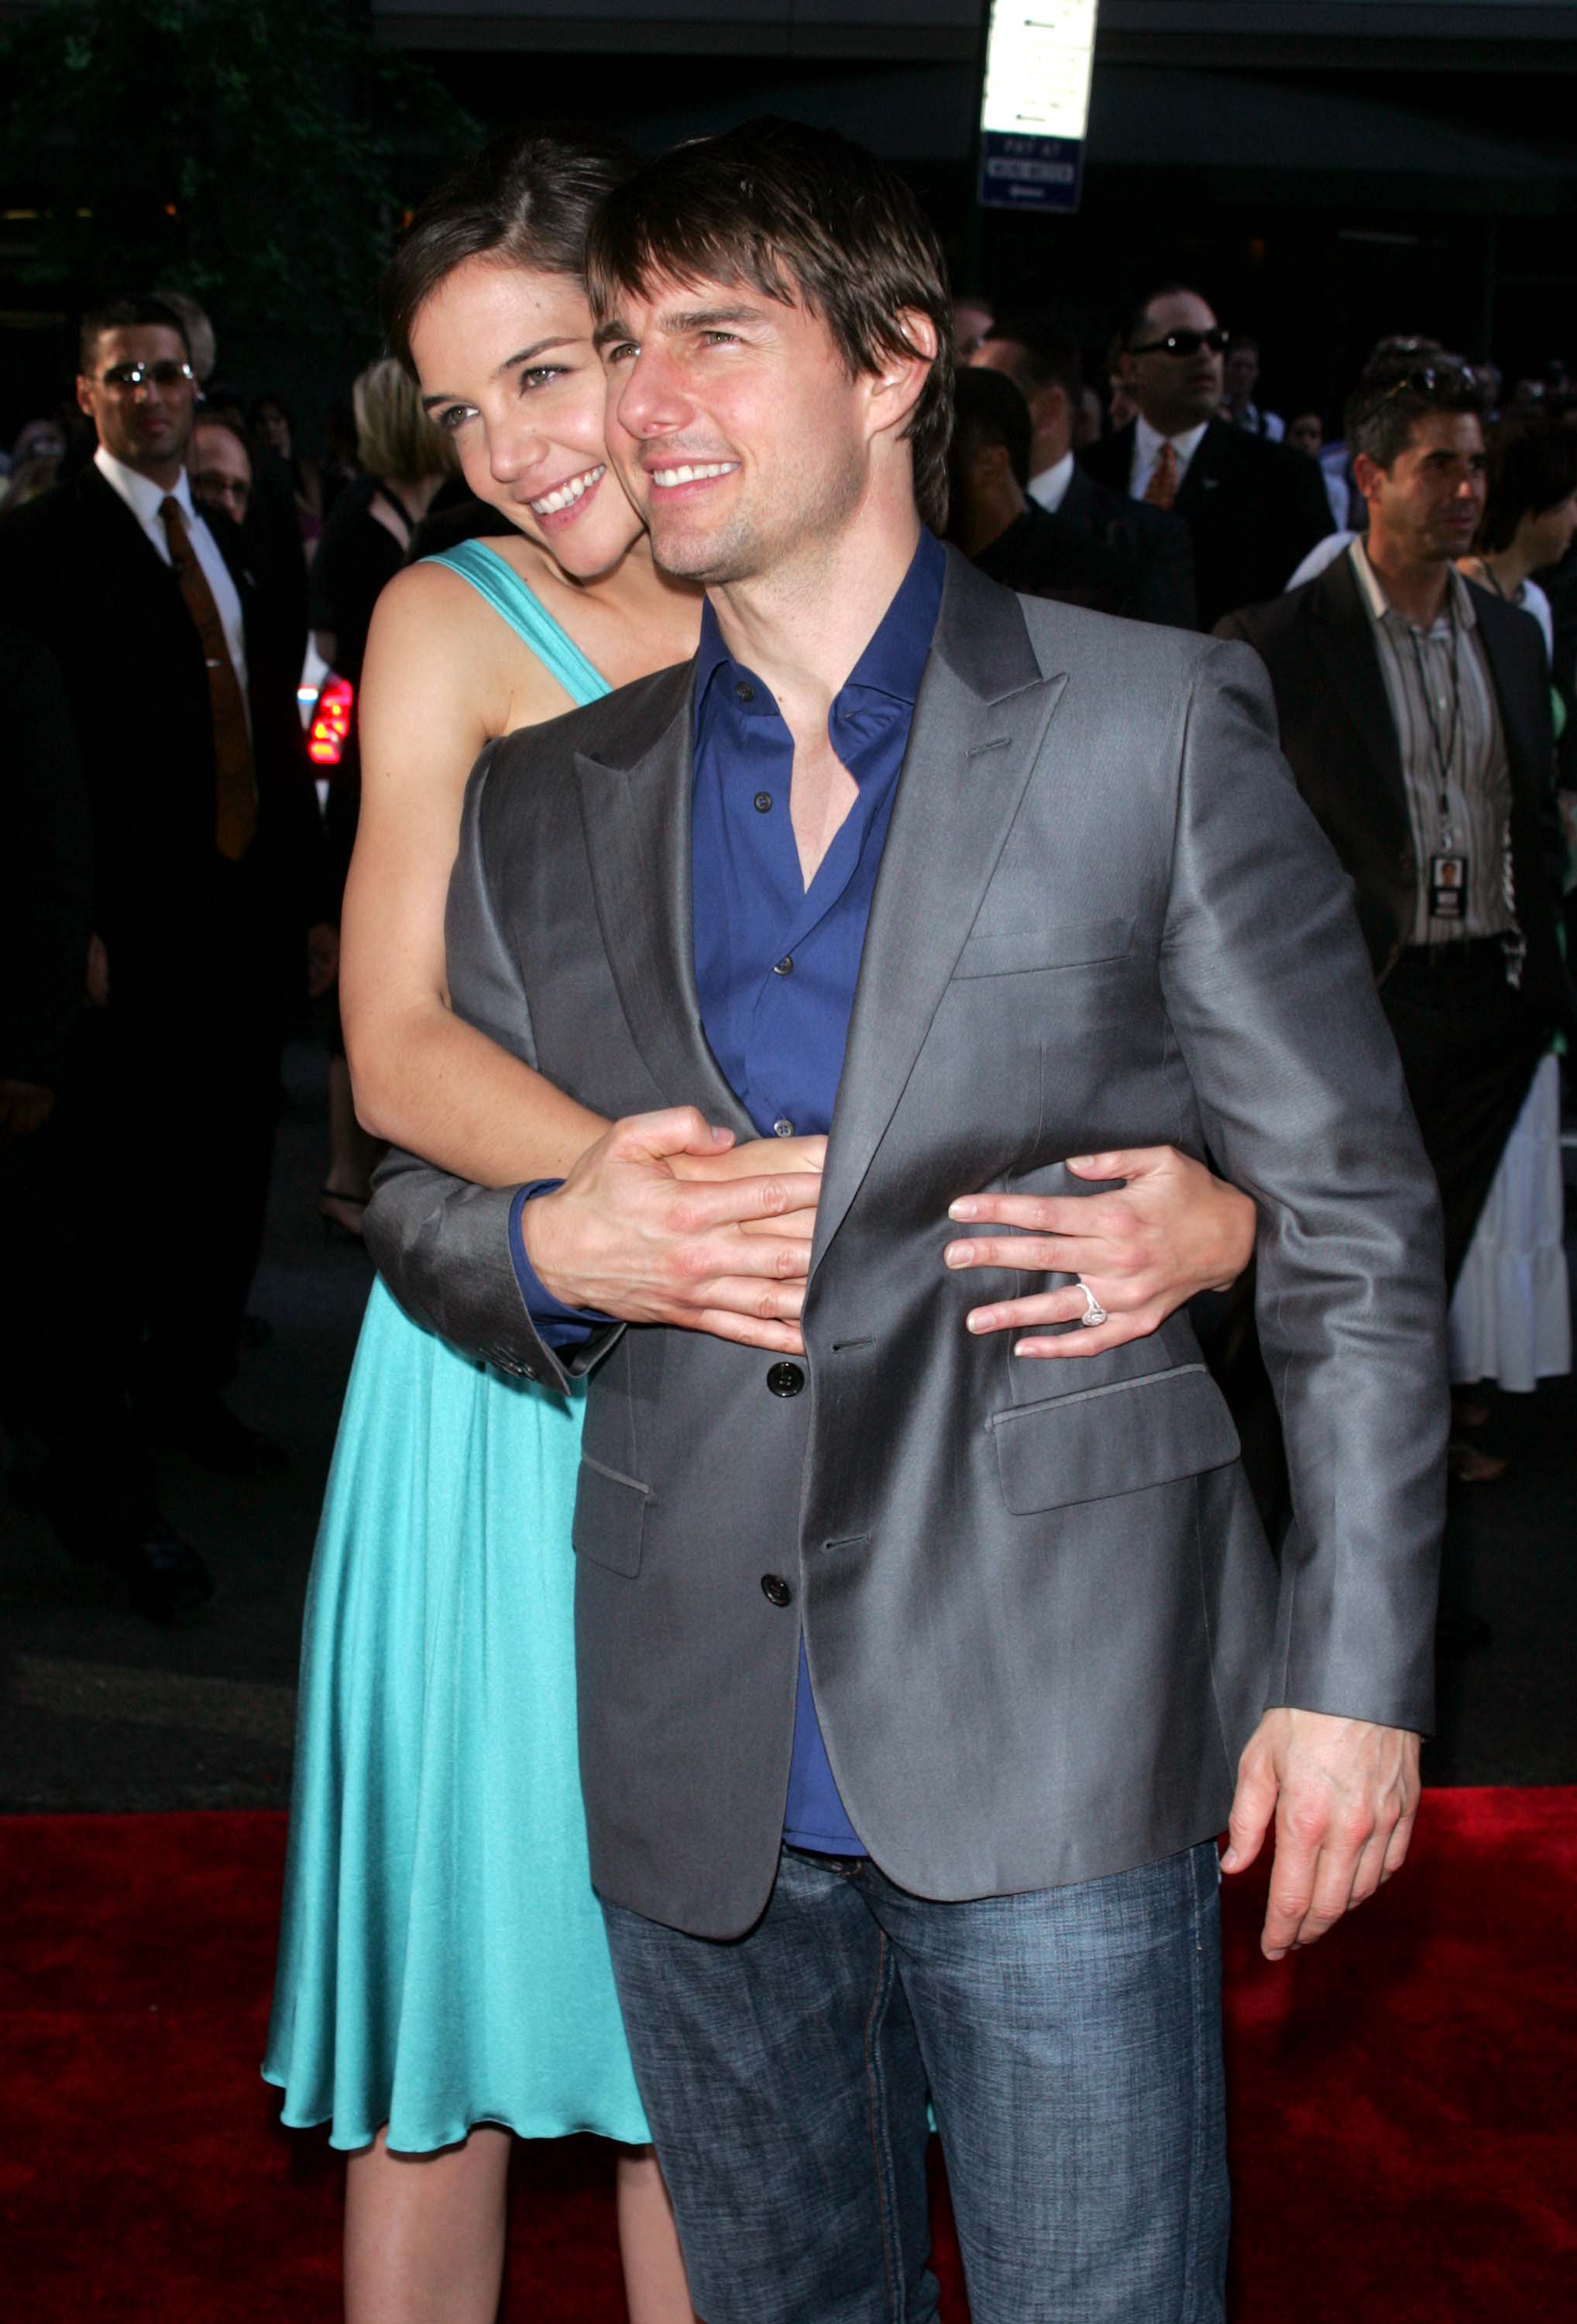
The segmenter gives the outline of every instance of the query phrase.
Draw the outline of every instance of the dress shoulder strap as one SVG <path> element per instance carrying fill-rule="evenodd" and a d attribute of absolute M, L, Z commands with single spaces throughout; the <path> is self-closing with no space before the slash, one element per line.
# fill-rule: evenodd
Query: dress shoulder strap
<path fill-rule="evenodd" d="M 509 562 L 484 540 L 473 539 L 421 560 L 448 568 L 472 586 L 519 636 L 578 706 L 591 703 L 610 692 L 612 688 Z"/>

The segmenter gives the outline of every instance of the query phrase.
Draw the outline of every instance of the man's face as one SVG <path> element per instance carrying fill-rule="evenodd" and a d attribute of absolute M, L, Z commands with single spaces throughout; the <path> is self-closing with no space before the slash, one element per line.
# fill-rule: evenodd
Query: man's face
<path fill-rule="evenodd" d="M 1287 423 L 1285 439 L 1289 447 L 1316 457 L 1323 448 L 1323 421 L 1317 413 L 1306 413 L 1296 416 Z"/>
<path fill-rule="evenodd" d="M 973 360 L 982 344 L 991 334 L 994 318 L 991 309 L 982 302 L 966 299 L 954 301 L 953 312 L 956 360 L 962 364 Z"/>
<path fill-rule="evenodd" d="M 850 377 L 824 323 L 798 304 L 784 305 L 744 285 L 704 281 L 690 285 L 659 280 L 641 299 L 627 293 L 596 336 L 607 378 L 607 447 L 631 499 L 650 527 L 656 560 L 666 571 L 708 583 L 750 579 L 839 534 L 854 519 L 870 480 L 873 441 L 880 429 L 876 380 Z"/>
<path fill-rule="evenodd" d="M 1252 400 L 1260 368 L 1258 352 L 1250 346 L 1232 346 L 1223 357 L 1225 392 L 1237 403 L 1247 403 Z"/>
<path fill-rule="evenodd" d="M 99 334 L 90 371 L 78 376 L 77 397 L 79 407 L 93 419 L 100 442 L 108 452 L 134 468 L 157 472 L 178 468 L 185 458 L 198 400 L 195 383 L 186 376 L 188 353 L 180 334 L 164 325 L 120 327 Z M 127 375 L 140 365 L 147 375 L 134 386 Z"/>
<path fill-rule="evenodd" d="M 1486 492 L 1486 461 L 1481 425 L 1476 413 L 1431 412 L 1415 421 L 1407 443 L 1388 471 L 1361 453 L 1354 462 L 1354 476 L 1370 508 L 1371 536 L 1379 548 L 1423 562 L 1454 560 L 1469 550 L 1482 514 Z"/>
<path fill-rule="evenodd" d="M 202 506 L 217 510 L 239 524 L 246 518 L 252 486 L 251 461 L 244 445 L 230 427 L 199 420 L 193 431 L 190 473 L 193 493 Z"/>
<path fill-rule="evenodd" d="M 1223 398 L 1224 356 L 1200 343 L 1184 353 L 1173 353 L 1155 345 L 1175 332 L 1199 334 L 1217 328 L 1216 318 L 1207 302 L 1194 293 L 1178 290 L 1153 300 L 1135 337 L 1134 348 L 1123 355 L 1123 375 L 1142 414 L 1162 435 L 1183 434 L 1215 414 Z"/>
<path fill-rule="evenodd" d="M 1075 416 L 1065 388 L 1054 383 L 1037 389 L 1032 381 L 1027 348 L 1020 342 L 988 337 L 972 360 L 972 366 L 999 371 L 1014 382 L 1029 405 L 1034 430 L 1032 448 L 1032 474 L 1055 465 L 1072 446 Z"/>

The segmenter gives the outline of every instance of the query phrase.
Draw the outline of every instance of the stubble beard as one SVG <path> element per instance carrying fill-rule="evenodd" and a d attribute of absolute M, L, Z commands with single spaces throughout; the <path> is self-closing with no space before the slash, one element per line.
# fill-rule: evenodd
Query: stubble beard
<path fill-rule="evenodd" d="M 793 467 L 755 486 L 753 507 L 747 501 L 714 529 L 687 537 L 681 530 L 666 542 L 657 521 L 651 525 L 653 559 L 665 573 L 711 586 L 752 580 L 796 563 L 840 534 L 859 503 L 864 482 L 863 466 L 853 451 L 834 468 L 822 460 L 808 476 Z"/>

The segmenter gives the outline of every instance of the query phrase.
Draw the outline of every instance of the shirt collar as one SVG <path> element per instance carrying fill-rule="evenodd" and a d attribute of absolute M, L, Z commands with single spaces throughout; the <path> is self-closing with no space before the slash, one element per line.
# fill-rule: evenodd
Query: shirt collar
<path fill-rule="evenodd" d="M 1028 489 L 1029 496 L 1043 508 L 1054 513 L 1058 510 L 1066 493 L 1074 468 L 1074 457 L 1071 448 L 1057 462 L 1030 478 Z"/>
<path fill-rule="evenodd" d="M 839 701 L 855 687 L 881 694 L 913 709 L 938 616 L 945 572 L 945 554 L 935 536 L 923 527 L 911 563 L 883 618 L 836 697 Z M 742 683 L 751 677 L 734 663 L 724 642 L 710 597 L 704 606 L 696 663 L 695 702 L 697 721 L 719 673 L 724 669 L 740 669 Z M 775 707 L 765 687 L 757 687 L 761 707 L 771 712 Z"/>
<path fill-rule="evenodd" d="M 1180 466 L 1186 466 L 1200 445 L 1210 423 L 1207 420 L 1188 431 L 1169 438 L 1161 435 L 1140 412 L 1136 421 L 1137 447 L 1141 462 L 1152 467 L 1158 458 L 1163 445 L 1169 442 L 1173 447 Z"/>
<path fill-rule="evenodd" d="M 189 530 L 196 516 L 188 474 L 184 468 L 169 492 L 109 452 L 101 443 L 94 455 L 96 466 L 145 528 L 158 521 L 162 504 L 167 496 L 177 499 Z"/>
<path fill-rule="evenodd" d="M 1371 617 L 1379 623 L 1389 617 L 1409 628 L 1416 626 L 1390 604 L 1381 582 L 1368 556 L 1366 544 L 1361 534 L 1353 540 L 1349 554 L 1360 588 Z M 1447 567 L 1447 604 L 1456 627 L 1469 631 L 1477 626 L 1471 588 L 1453 565 Z"/>

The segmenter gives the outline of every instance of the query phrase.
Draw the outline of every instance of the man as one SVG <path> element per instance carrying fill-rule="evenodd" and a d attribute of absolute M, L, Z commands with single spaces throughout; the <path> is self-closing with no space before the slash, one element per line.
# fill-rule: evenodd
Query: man
<path fill-rule="evenodd" d="M 1219 417 L 1224 389 L 1223 359 L 1228 339 L 1207 301 L 1194 290 L 1172 285 L 1144 299 L 1129 317 L 1122 335 L 1121 374 L 1138 406 L 1138 419 L 1080 456 L 1089 474 L 1109 489 L 1178 513 L 1191 531 L 1200 622 L 1208 628 L 1239 604 L 1266 597 L 1281 587 L 1305 554 L 1331 530 L 1330 508 L 1320 479 L 1306 462 Z"/>
<path fill-rule="evenodd" d="M 1536 1063 L 1557 1028 L 1577 1028 L 1571 985 L 1557 949 L 1550 698 L 1539 632 L 1531 618 L 1464 582 L 1453 564 L 1472 544 L 1486 495 L 1481 389 L 1466 365 L 1438 353 L 1421 364 L 1409 355 L 1369 370 L 1347 409 L 1347 436 L 1369 532 L 1306 586 L 1222 620 L 1219 633 L 1252 643 L 1271 676 L 1285 752 L 1302 789 L 1354 882 L 1359 916 L 1443 1205 L 1447 1280 L 1453 1282 Z"/>
<path fill-rule="evenodd" d="M 1010 378 L 994 370 L 964 369 L 955 377 L 954 426 L 948 457 L 948 524 L 945 537 L 993 579 L 1014 591 L 1111 613 L 1123 613 L 1135 594 L 1138 576 L 1132 563 L 1117 550 L 1080 532 L 1028 496 L 1031 422 L 1026 401 Z"/>
<path fill-rule="evenodd" d="M 1187 529 L 1180 518 L 1098 484 L 1074 459 L 1074 433 L 1084 393 L 1082 357 L 1075 335 L 1050 316 L 1011 315 L 992 327 L 972 360 L 976 366 L 1003 374 L 1018 387 L 1029 407 L 1032 427 L 1028 489 L 1030 499 L 1084 539 L 1126 562 L 1132 574 L 1131 584 L 1110 611 L 1185 628 L 1196 627 L 1192 547 Z"/>
<path fill-rule="evenodd" d="M 197 398 L 180 319 L 158 299 L 119 300 L 85 319 L 77 396 L 97 432 L 95 461 L 76 478 L 0 523 L 0 613 L 52 651 L 64 677 L 94 833 L 94 926 L 106 1005 L 85 1025 L 69 1090 L 72 1202 L 60 1253 L 59 1310 L 73 1332 L 56 1407 L 52 1514 L 71 1546 L 125 1571 L 147 1612 L 175 1613 L 212 1589 L 206 1567 L 159 1517 L 142 1441 L 169 1440 L 226 1473 L 256 1474 L 282 1457 L 223 1403 L 257 1250 L 269 1174 L 283 1006 L 301 987 L 321 844 L 294 703 L 295 674 L 271 662 L 234 525 L 198 512 L 185 468 Z M 331 931 L 315 933 L 319 978 L 331 967 Z"/>
<path fill-rule="evenodd" d="M 1224 359 L 1223 389 L 1221 416 L 1230 423 L 1272 442 L 1284 441 L 1286 431 L 1284 420 L 1273 412 L 1262 411 L 1253 399 L 1260 373 L 1260 351 L 1258 340 L 1245 334 L 1233 333 Z"/>
<path fill-rule="evenodd" d="M 457 1342 L 547 1381 L 591 1374 L 576 1535 L 583 1786 L 622 2006 L 699 2311 L 713 2324 L 935 2316 L 924 2179 L 927 2086 L 942 2126 L 976 2324 L 1222 2314 L 1225 2242 L 1214 1846 L 1243 1743 L 1229 1870 L 1280 1831 L 1268 1950 L 1314 1938 L 1400 1861 L 1416 1794 L 1416 1729 L 1425 1724 L 1443 1395 L 1434 1202 L 1339 872 L 1273 750 L 1270 704 L 1250 659 L 1194 638 L 1014 598 L 936 545 L 948 420 L 948 309 L 940 252 L 909 191 L 888 168 L 821 132 L 761 121 L 651 162 L 608 202 L 588 246 L 611 450 L 665 568 L 708 586 L 696 660 L 495 747 L 470 789 L 449 911 L 455 1003 L 619 1122 L 557 1189 L 476 1190 L 399 1157 L 374 1204 L 368 1239 L 401 1296 Z M 1186 1318 L 1081 1370 L 1081 1396 L 969 1329 L 968 1266 L 983 1261 L 1031 1347 L 1085 1310 L 1078 1285 L 1036 1288 L 1067 1156 L 1166 1125 L 1259 1197 L 1266 1321 L 1283 1373 L 1302 1518 L 1280 1588 Z M 733 1130 L 832 1128 L 807 1284 L 767 1283 L 759 1312 L 785 1331 L 779 1360 L 666 1325 L 674 1289 L 738 1267 L 727 1206 L 678 1197 L 660 1157 L 711 1136 L 701 1113 Z M 703 272 L 685 222 L 706 221 Z"/>
<path fill-rule="evenodd" d="M 244 433 L 227 420 L 199 415 L 192 431 L 189 471 L 193 493 L 206 514 L 216 513 L 238 528 L 246 524 L 253 490 L 253 465 Z"/>

